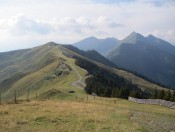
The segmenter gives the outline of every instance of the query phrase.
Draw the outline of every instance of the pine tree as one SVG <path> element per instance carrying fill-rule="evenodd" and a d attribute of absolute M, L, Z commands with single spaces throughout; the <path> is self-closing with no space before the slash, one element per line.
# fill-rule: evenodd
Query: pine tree
<path fill-rule="evenodd" d="M 123 89 L 121 87 L 118 93 L 118 97 L 121 98 L 123 97 Z"/>
<path fill-rule="evenodd" d="M 117 88 L 113 88 L 112 91 L 111 97 L 117 97 Z"/>
<path fill-rule="evenodd" d="M 134 90 L 132 90 L 129 95 L 130 96 L 136 98 L 138 97 L 136 96 L 138 96 L 136 91 Z"/>
<path fill-rule="evenodd" d="M 167 100 L 169 101 L 171 98 L 171 93 L 169 89 L 167 93 L 166 91 L 164 98 L 162 99 Z"/>
<path fill-rule="evenodd" d="M 116 87 L 114 88 L 113 88 L 111 93 L 111 97 L 120 97 L 118 96 L 119 94 L 120 89 Z"/>
<path fill-rule="evenodd" d="M 92 90 L 91 87 L 85 87 L 85 89 L 86 93 L 91 94 L 92 94 Z"/>
<path fill-rule="evenodd" d="M 172 97 L 171 97 L 173 102 L 175 102 L 175 91 L 174 89 L 173 93 Z"/>
<path fill-rule="evenodd" d="M 159 93 L 157 98 L 159 99 L 163 99 L 165 95 L 164 89 L 163 91 L 162 89 Z"/>
<path fill-rule="evenodd" d="M 171 95 L 172 97 L 171 92 L 169 89 L 168 93 L 168 97 L 167 98 L 169 102 L 171 99 Z"/>
<path fill-rule="evenodd" d="M 158 92 L 157 87 L 153 92 L 152 97 L 153 99 L 157 99 L 158 97 Z"/>

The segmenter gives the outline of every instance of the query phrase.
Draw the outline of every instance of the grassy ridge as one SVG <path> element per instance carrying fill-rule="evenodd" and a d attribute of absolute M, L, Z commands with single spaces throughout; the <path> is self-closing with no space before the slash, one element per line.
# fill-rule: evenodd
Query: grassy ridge
<path fill-rule="evenodd" d="M 61 45 L 55 45 L 54 43 L 51 43 L 44 45 L 27 51 L 27 53 L 23 53 L 21 58 L 21 56 L 16 55 L 16 60 L 21 60 L 17 63 L 15 63 L 15 67 L 19 67 L 18 68 L 14 74 L 10 73 L 11 70 L 7 71 L 6 73 L 12 74 L 11 77 L 7 76 L 7 79 L 3 80 L 0 84 L 0 88 L 2 92 L 2 96 L 3 100 L 13 99 L 13 91 L 16 90 L 18 99 L 26 99 L 27 93 L 29 89 L 29 94 L 30 98 L 34 98 L 36 96 L 36 92 L 38 95 L 45 93 L 47 93 L 49 90 L 56 89 L 62 92 L 63 94 L 61 95 L 68 97 L 68 98 L 72 97 L 72 94 L 69 94 L 69 91 L 74 91 L 79 94 L 84 93 L 84 91 L 73 86 L 72 87 L 72 82 L 78 80 L 78 76 L 74 70 L 71 71 L 68 75 L 60 77 L 59 76 L 53 79 L 49 80 L 45 80 L 44 78 L 49 75 L 53 74 L 55 70 L 56 70 L 60 63 L 64 63 L 77 69 L 81 75 L 81 76 L 85 76 L 87 73 L 85 70 L 80 68 L 75 65 L 75 60 L 67 57 L 63 55 L 61 50 L 60 49 Z M 10 65 L 11 69 L 14 69 L 14 65 Z M 5 68 L 0 73 L 4 72 Z M 59 96 L 58 96 L 59 99 L 61 97 Z M 18 75 L 19 77 L 16 76 Z"/>

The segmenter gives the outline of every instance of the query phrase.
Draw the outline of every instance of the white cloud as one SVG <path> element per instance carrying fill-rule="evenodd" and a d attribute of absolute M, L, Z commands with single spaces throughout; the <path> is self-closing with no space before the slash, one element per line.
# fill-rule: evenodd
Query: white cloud
<path fill-rule="evenodd" d="M 95 26 L 90 19 L 82 17 L 77 18 L 69 17 L 65 17 L 61 19 L 56 19 L 54 20 L 54 24 L 56 27 L 58 32 L 66 33 L 70 34 L 73 33 L 77 33 L 81 34 L 82 33 L 86 30 L 95 28 Z"/>
<path fill-rule="evenodd" d="M 53 41 L 65 43 L 70 43 L 79 40 L 85 36 L 98 35 L 102 35 L 106 36 L 107 34 L 104 30 L 105 27 L 105 31 L 106 30 L 112 26 L 110 24 L 118 24 L 106 17 L 101 16 L 96 19 L 84 17 L 79 17 L 75 18 L 71 17 L 57 18 L 51 19 L 47 21 L 37 20 L 30 18 L 27 17 L 21 14 L 19 14 L 11 17 L 8 19 L 0 21 L 0 31 L 1 39 L 0 41 L 2 45 L 1 49 L 2 51 L 7 48 L 9 50 L 13 49 L 14 48 L 24 48 L 32 46 L 37 44 L 36 41 L 39 44 L 48 42 L 49 41 Z M 113 27 L 114 28 L 119 27 L 114 25 L 112 25 Z M 103 29 L 100 28 L 103 27 Z"/>
<path fill-rule="evenodd" d="M 0 29 L 4 30 L 8 30 L 12 35 L 25 35 L 31 33 L 46 34 L 52 32 L 54 30 L 49 24 L 39 21 L 27 18 L 24 15 L 20 14 L 15 16 L 14 16 L 9 19 L 8 20 L 3 22 L 3 24 L 1 24 Z"/>
<path fill-rule="evenodd" d="M 66 1 L 58 0 L 53 0 L 49 1 L 43 0 L 7 0 L 5 1 L 0 1 L 0 52 L 2 51 L 29 47 L 40 44 L 50 41 L 54 41 L 64 43 L 72 43 L 86 37 L 94 35 L 101 38 L 108 37 L 115 37 L 119 39 L 123 39 L 125 37 L 130 33 L 134 31 L 138 32 L 144 35 L 152 34 L 168 41 L 175 44 L 175 28 L 174 24 L 175 18 L 175 3 L 171 0 L 169 2 L 162 0 L 161 1 L 155 0 L 133 0 L 132 2 L 128 2 L 128 0 L 125 0 L 125 2 L 112 0 L 101 2 L 102 1 L 83 0 L 64 0 Z M 16 15 L 20 13 L 24 15 Z"/>

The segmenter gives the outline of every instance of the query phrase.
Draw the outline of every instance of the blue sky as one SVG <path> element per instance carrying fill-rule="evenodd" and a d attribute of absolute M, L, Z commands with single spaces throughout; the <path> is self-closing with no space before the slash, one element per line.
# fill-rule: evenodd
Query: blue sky
<path fill-rule="evenodd" d="M 135 2 L 137 0 L 90 0 L 93 2 L 100 3 L 111 4 L 124 3 Z"/>
<path fill-rule="evenodd" d="M 90 0 L 93 2 L 99 3 L 112 4 L 127 3 L 140 2 L 138 1 L 148 3 L 152 3 L 158 6 L 162 5 L 166 3 L 170 3 L 175 2 L 174 0 Z"/>
<path fill-rule="evenodd" d="M 0 52 L 5 51 L 24 48 L 32 47 L 38 45 L 43 44 L 50 41 L 54 41 L 60 43 L 73 43 L 87 37 L 91 36 L 95 36 L 99 38 L 114 37 L 120 39 L 122 39 L 132 32 L 134 31 L 142 34 L 145 36 L 152 34 L 165 40 L 175 45 L 175 24 L 174 26 L 175 18 L 175 0 L 63 0 L 4 0 L 0 0 Z"/>

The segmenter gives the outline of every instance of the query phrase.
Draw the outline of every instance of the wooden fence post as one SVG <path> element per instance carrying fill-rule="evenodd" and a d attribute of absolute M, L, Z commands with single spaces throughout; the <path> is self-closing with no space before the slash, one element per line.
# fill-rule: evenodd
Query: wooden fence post
<path fill-rule="evenodd" d="M 1 91 L 0 93 L 0 106 L 1 104 Z"/>
<path fill-rule="evenodd" d="M 88 100 L 88 93 L 87 95 L 87 102 Z"/>
<path fill-rule="evenodd" d="M 27 91 L 27 102 L 29 99 L 29 88 Z"/>
<path fill-rule="evenodd" d="M 95 94 L 94 96 L 94 102 L 95 100 Z"/>
<path fill-rule="evenodd" d="M 16 96 L 16 90 L 14 90 L 14 103 L 16 104 L 17 103 Z"/>

